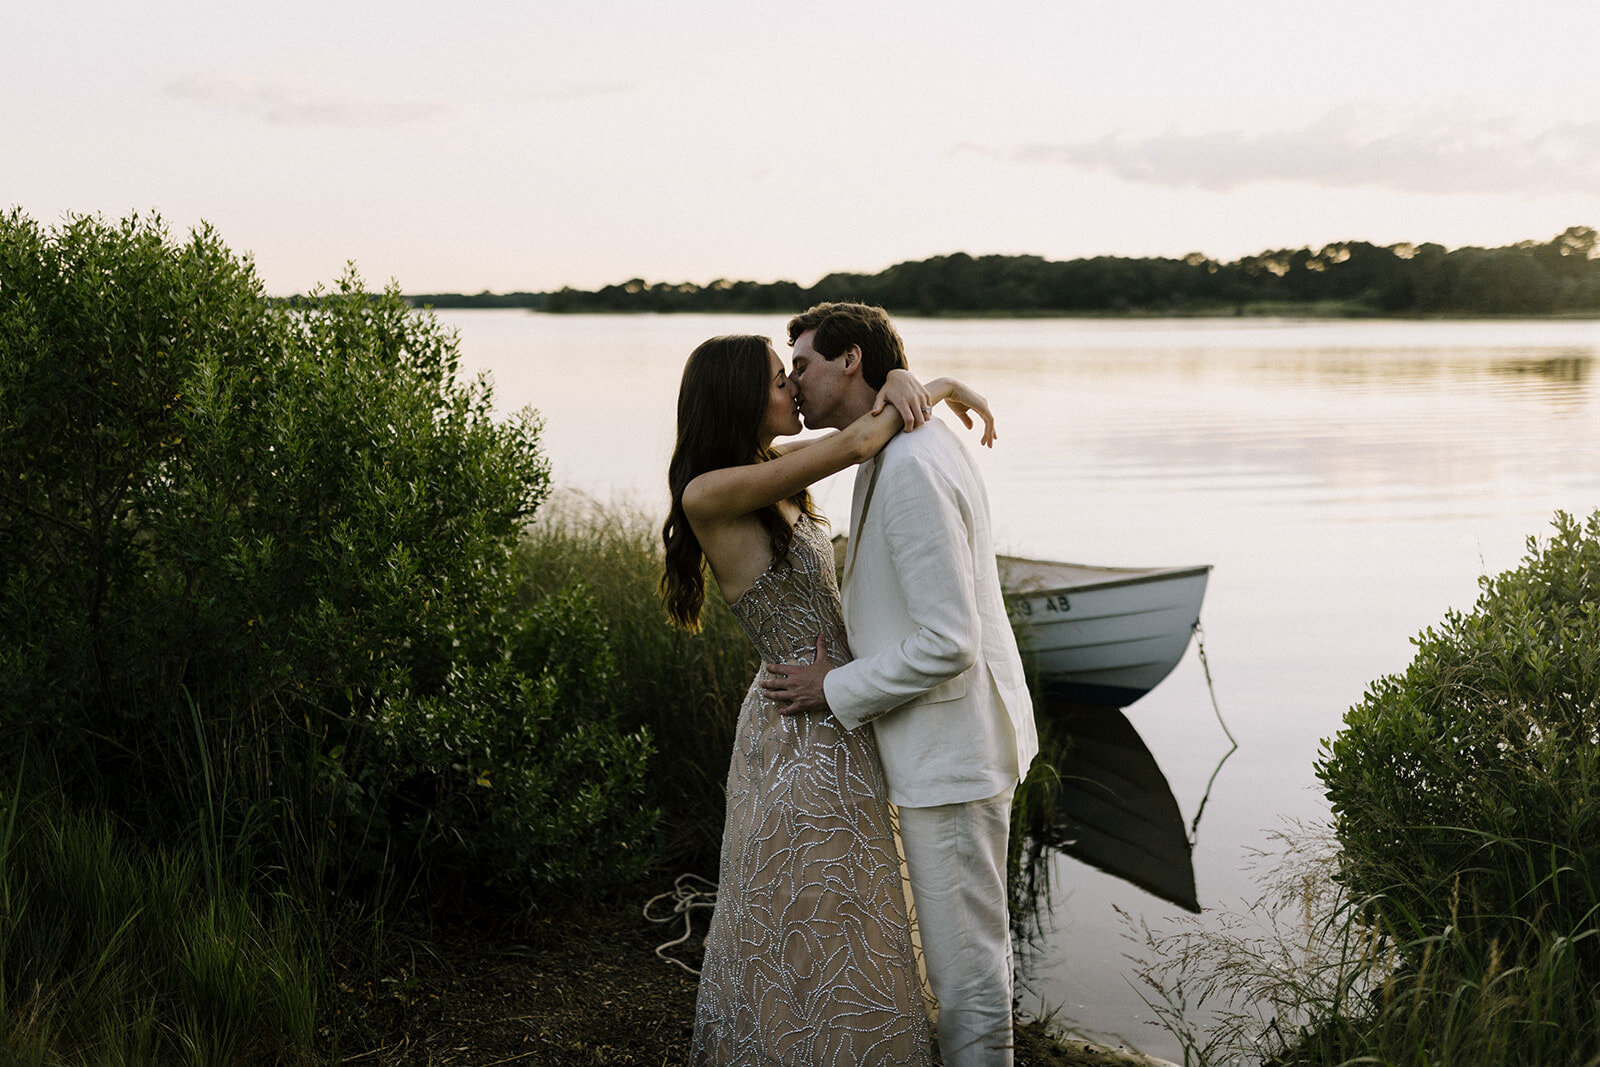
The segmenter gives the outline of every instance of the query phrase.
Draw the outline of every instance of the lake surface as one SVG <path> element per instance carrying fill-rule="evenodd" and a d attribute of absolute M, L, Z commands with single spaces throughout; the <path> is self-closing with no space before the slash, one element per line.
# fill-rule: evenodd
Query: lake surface
<path fill-rule="evenodd" d="M 1413 634 L 1476 600 L 1478 576 L 1511 568 L 1558 508 L 1582 515 L 1600 507 L 1600 323 L 1571 321 L 961 320 L 899 319 L 913 368 L 923 377 L 956 374 L 990 397 L 1001 435 L 994 452 L 981 452 L 1001 552 L 1095 564 L 1214 564 L 1201 622 L 1221 710 L 1241 748 L 1223 768 L 1205 809 L 1193 860 L 1207 923 L 1259 896 L 1256 855 L 1292 820 L 1319 820 L 1327 810 L 1312 769 L 1318 748 L 1372 679 L 1406 666 Z M 437 317 L 460 332 L 464 368 L 491 372 L 500 409 L 538 408 L 557 484 L 662 514 L 678 379 L 688 351 L 709 335 L 764 333 L 782 345 L 785 316 L 545 316 L 513 311 L 449 311 Z M 1160 929 L 1180 911 L 1071 859 L 1057 859 L 1050 931 L 1031 963 L 1024 1001 L 1105 1038 L 1118 1036 L 1154 1055 L 1182 1059 L 1132 985 L 1127 928 L 1113 904 Z M 1227 750 L 1193 646 L 1177 671 L 1127 713 L 1167 776 L 1186 820 L 1193 818 L 1216 763 Z M 823 482 L 816 496 L 840 530 L 848 525 L 850 473 Z"/>

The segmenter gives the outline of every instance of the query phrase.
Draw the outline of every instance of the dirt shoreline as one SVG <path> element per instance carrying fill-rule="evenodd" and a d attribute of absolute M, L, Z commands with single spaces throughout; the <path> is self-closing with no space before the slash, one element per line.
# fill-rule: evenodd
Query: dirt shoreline
<path fill-rule="evenodd" d="M 363 1035 L 355 1044 L 346 1036 L 337 1063 L 490 1067 L 499 1063 L 577 1067 L 584 1065 L 687 1065 L 697 979 L 655 955 L 656 946 L 680 932 L 646 922 L 641 913 L 650 892 L 635 890 L 500 929 L 462 926 L 395 938 L 404 947 L 380 973 L 340 980 L 335 1010 L 345 1024 L 339 1031 Z M 1121 1067 L 1158 1062 L 1056 1035 L 1037 1020 L 1018 1020 L 1016 1067 Z"/>

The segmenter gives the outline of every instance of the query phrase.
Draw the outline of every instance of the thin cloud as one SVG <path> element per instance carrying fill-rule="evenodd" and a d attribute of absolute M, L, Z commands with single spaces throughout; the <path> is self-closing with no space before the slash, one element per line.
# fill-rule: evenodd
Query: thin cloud
<path fill-rule="evenodd" d="M 640 84 L 632 82 L 569 82 L 531 90 L 522 95 L 526 99 L 555 102 L 585 100 L 603 97 L 631 94 L 640 90 Z"/>
<path fill-rule="evenodd" d="M 1332 187 L 1373 186 L 1419 193 L 1588 193 L 1600 186 L 1600 120 L 1554 123 L 1533 130 L 1509 116 L 1468 112 L 1460 108 L 1404 114 L 1354 106 L 1342 108 L 1300 129 L 1250 133 L 1235 130 L 1193 134 L 1173 131 L 1143 138 L 1120 132 L 1094 141 L 1026 145 L 1013 150 L 1010 158 L 1023 163 L 1068 165 L 1106 171 L 1126 179 L 1160 185 L 1231 191 L 1252 182 L 1276 180 Z"/>
<path fill-rule="evenodd" d="M 389 98 L 364 93 L 349 86 L 332 85 L 312 74 L 284 73 L 253 77 L 230 71 L 200 71 L 168 82 L 163 89 L 169 97 L 255 116 L 273 124 L 382 126 L 430 120 L 446 109 L 436 101 Z"/>
<path fill-rule="evenodd" d="M 962 141 L 953 145 L 948 151 L 949 155 L 955 157 L 975 156 L 982 158 L 994 159 L 1003 158 L 1003 153 L 993 147 L 970 141 Z"/>

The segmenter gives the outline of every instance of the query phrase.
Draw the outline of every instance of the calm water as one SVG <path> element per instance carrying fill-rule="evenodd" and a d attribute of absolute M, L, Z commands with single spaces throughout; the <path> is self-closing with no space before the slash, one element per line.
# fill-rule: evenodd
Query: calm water
<path fill-rule="evenodd" d="M 1280 320 L 900 320 L 914 368 L 925 377 L 955 373 L 989 396 L 999 419 L 1000 444 L 982 457 L 1002 552 L 1103 564 L 1214 564 L 1202 621 L 1221 708 L 1241 748 L 1223 770 L 1205 812 L 1194 857 L 1200 900 L 1215 916 L 1259 895 L 1253 857 L 1289 819 L 1316 819 L 1327 812 L 1311 768 L 1319 746 L 1374 677 L 1404 668 L 1413 634 L 1475 600 L 1478 576 L 1512 567 L 1557 508 L 1584 514 L 1600 506 L 1600 322 L 1337 322 Z M 782 339 L 784 316 L 540 316 L 517 312 L 445 312 L 439 318 L 460 331 L 465 366 L 492 372 L 501 408 L 538 408 L 557 482 L 597 497 L 661 511 L 678 376 L 692 346 L 715 333 L 755 332 Z M 1056 865 L 1053 926 L 1032 970 L 1027 998 L 1102 1036 L 1119 1035 L 1154 1055 L 1178 1055 L 1129 982 L 1128 942 L 1113 903 L 1159 927 L 1180 913 L 1140 891 L 1064 857 Z M 1183 665 L 1128 713 L 1166 774 L 1187 820 L 1192 817 L 1226 745 L 1192 647 Z M 849 473 L 821 485 L 818 498 L 841 529 L 848 521 Z"/>

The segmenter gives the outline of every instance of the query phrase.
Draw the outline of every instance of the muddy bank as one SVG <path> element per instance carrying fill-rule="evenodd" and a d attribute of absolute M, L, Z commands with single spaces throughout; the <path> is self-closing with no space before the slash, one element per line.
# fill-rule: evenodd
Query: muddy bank
<path fill-rule="evenodd" d="M 636 891 L 504 928 L 481 926 L 439 929 L 400 940 L 406 945 L 381 972 L 341 982 L 337 1010 L 362 1036 L 353 1048 L 347 1038 L 340 1057 L 345 1063 L 425 1065 L 649 1065 L 655 1067 L 686 1065 L 694 1011 L 695 977 L 655 956 L 655 946 L 675 935 L 645 921 L 640 910 L 650 893 Z M 1122 1067 L 1143 1061 L 1112 1050 L 1055 1036 L 1039 1021 L 1019 1020 L 1017 1067 Z"/>

